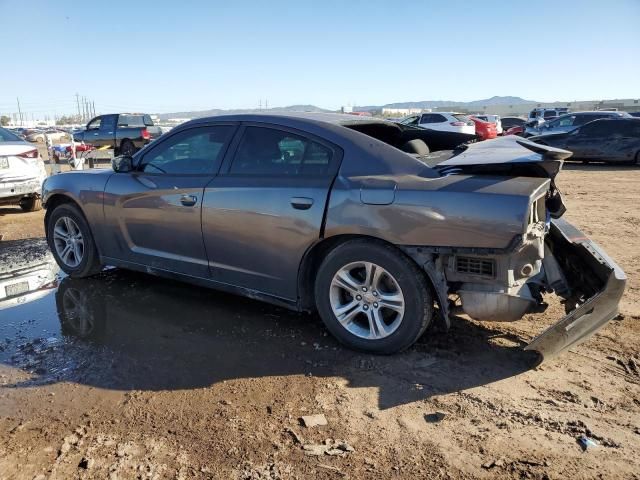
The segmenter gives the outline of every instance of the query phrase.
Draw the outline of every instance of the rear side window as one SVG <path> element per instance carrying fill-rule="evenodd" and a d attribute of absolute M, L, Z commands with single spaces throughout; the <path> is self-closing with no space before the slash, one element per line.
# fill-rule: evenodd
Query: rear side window
<path fill-rule="evenodd" d="M 253 175 L 327 175 L 330 170 L 332 151 L 328 148 L 307 138 L 277 129 L 261 127 L 247 127 L 244 132 L 230 170 L 230 174 Z"/>
<path fill-rule="evenodd" d="M 145 123 L 145 117 L 149 116 L 137 115 L 119 115 L 118 120 L 118 127 L 143 127 L 147 125 L 154 125 L 151 121 L 150 117 L 148 118 L 150 123 Z"/>
<path fill-rule="evenodd" d="M 446 117 L 440 114 L 432 114 L 434 113 L 423 116 L 423 121 L 422 123 L 442 123 L 447 121 Z M 427 119 L 429 120 L 425 121 L 424 120 L 425 117 L 429 118 Z"/>
<path fill-rule="evenodd" d="M 227 145 L 236 127 L 227 125 L 204 127 L 189 129 L 173 135 L 160 143 L 143 156 L 140 169 L 148 173 L 181 175 L 216 174 Z"/>
<path fill-rule="evenodd" d="M 453 117 L 458 121 L 469 123 L 471 120 L 468 116 L 459 114 L 453 115 Z"/>
<path fill-rule="evenodd" d="M 619 127 L 618 122 L 605 120 L 597 120 L 586 124 L 580 129 L 580 133 L 585 134 L 591 136 L 605 136 L 610 135 L 616 132 Z"/>

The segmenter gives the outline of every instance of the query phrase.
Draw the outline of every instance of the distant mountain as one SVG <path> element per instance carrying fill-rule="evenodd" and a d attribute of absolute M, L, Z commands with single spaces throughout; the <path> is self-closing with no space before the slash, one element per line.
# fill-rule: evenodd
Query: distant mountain
<path fill-rule="evenodd" d="M 495 96 L 488 99 L 476 100 L 468 102 L 441 100 L 412 101 L 406 102 L 399 102 L 376 106 L 357 106 L 353 107 L 354 111 L 375 111 L 384 108 L 418 108 L 422 109 L 446 107 L 472 107 L 496 105 L 534 104 L 538 102 L 519 97 L 511 96 Z"/>
<path fill-rule="evenodd" d="M 202 117 L 229 114 L 263 113 L 275 113 L 298 112 L 330 112 L 332 111 L 311 105 L 290 105 L 292 106 L 270 108 L 268 109 L 234 109 L 228 110 L 218 109 L 214 109 L 195 111 L 191 111 L 177 112 L 158 114 L 158 116 L 161 121 L 165 121 L 171 118 L 198 118 Z"/>
<path fill-rule="evenodd" d="M 473 109 L 475 107 L 479 107 L 495 105 L 511 105 L 534 104 L 538 102 L 530 100 L 526 100 L 520 97 L 508 96 L 495 96 L 490 98 L 468 102 L 464 102 L 441 100 L 412 101 L 391 103 L 383 105 L 353 106 L 353 111 L 379 111 L 383 108 L 417 108 L 424 109 L 446 107 L 456 107 Z M 291 106 L 271 108 L 269 109 L 233 109 L 229 110 L 215 109 L 166 113 L 158 114 L 160 120 L 165 121 L 171 118 L 195 118 L 226 114 L 265 113 L 308 112 L 331 112 L 332 110 L 323 109 L 314 105 L 291 105 Z"/>

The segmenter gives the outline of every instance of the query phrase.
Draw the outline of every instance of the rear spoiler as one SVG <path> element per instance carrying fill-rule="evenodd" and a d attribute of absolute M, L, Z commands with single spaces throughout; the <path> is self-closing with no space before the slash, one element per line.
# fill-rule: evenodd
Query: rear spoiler
<path fill-rule="evenodd" d="M 525 139 L 520 138 L 516 140 L 516 143 L 525 148 L 541 155 L 542 155 L 543 160 L 563 160 L 568 158 L 572 156 L 572 152 L 565 150 L 553 147 L 546 145 L 541 145 Z"/>

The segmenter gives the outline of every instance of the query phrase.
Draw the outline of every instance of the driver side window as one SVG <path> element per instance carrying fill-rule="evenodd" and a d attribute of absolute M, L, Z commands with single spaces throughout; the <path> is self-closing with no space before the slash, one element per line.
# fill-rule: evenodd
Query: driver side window
<path fill-rule="evenodd" d="M 228 125 L 192 128 L 176 134 L 165 140 L 144 155 L 139 170 L 148 173 L 163 174 L 204 175 L 217 173 L 227 145 L 236 127 Z"/>
<path fill-rule="evenodd" d="M 87 125 L 87 130 L 89 130 L 100 129 L 102 117 L 98 117 L 92 121 Z"/>

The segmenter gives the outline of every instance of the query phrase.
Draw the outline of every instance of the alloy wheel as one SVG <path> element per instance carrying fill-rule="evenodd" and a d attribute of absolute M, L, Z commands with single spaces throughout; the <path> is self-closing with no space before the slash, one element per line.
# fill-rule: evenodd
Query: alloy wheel
<path fill-rule="evenodd" d="M 388 271 L 372 262 L 359 261 L 350 263 L 341 268 L 334 276 L 332 280 L 329 294 L 332 311 L 342 327 L 357 337 L 373 340 L 385 338 L 395 332 L 400 325 L 404 317 L 405 303 L 403 293 L 397 281 Z"/>
<path fill-rule="evenodd" d="M 61 261 L 69 268 L 75 268 L 79 266 L 82 261 L 84 254 L 84 240 L 81 232 L 76 222 L 72 218 L 65 216 L 58 218 L 54 226 L 53 233 L 53 241 L 56 252 Z"/>

